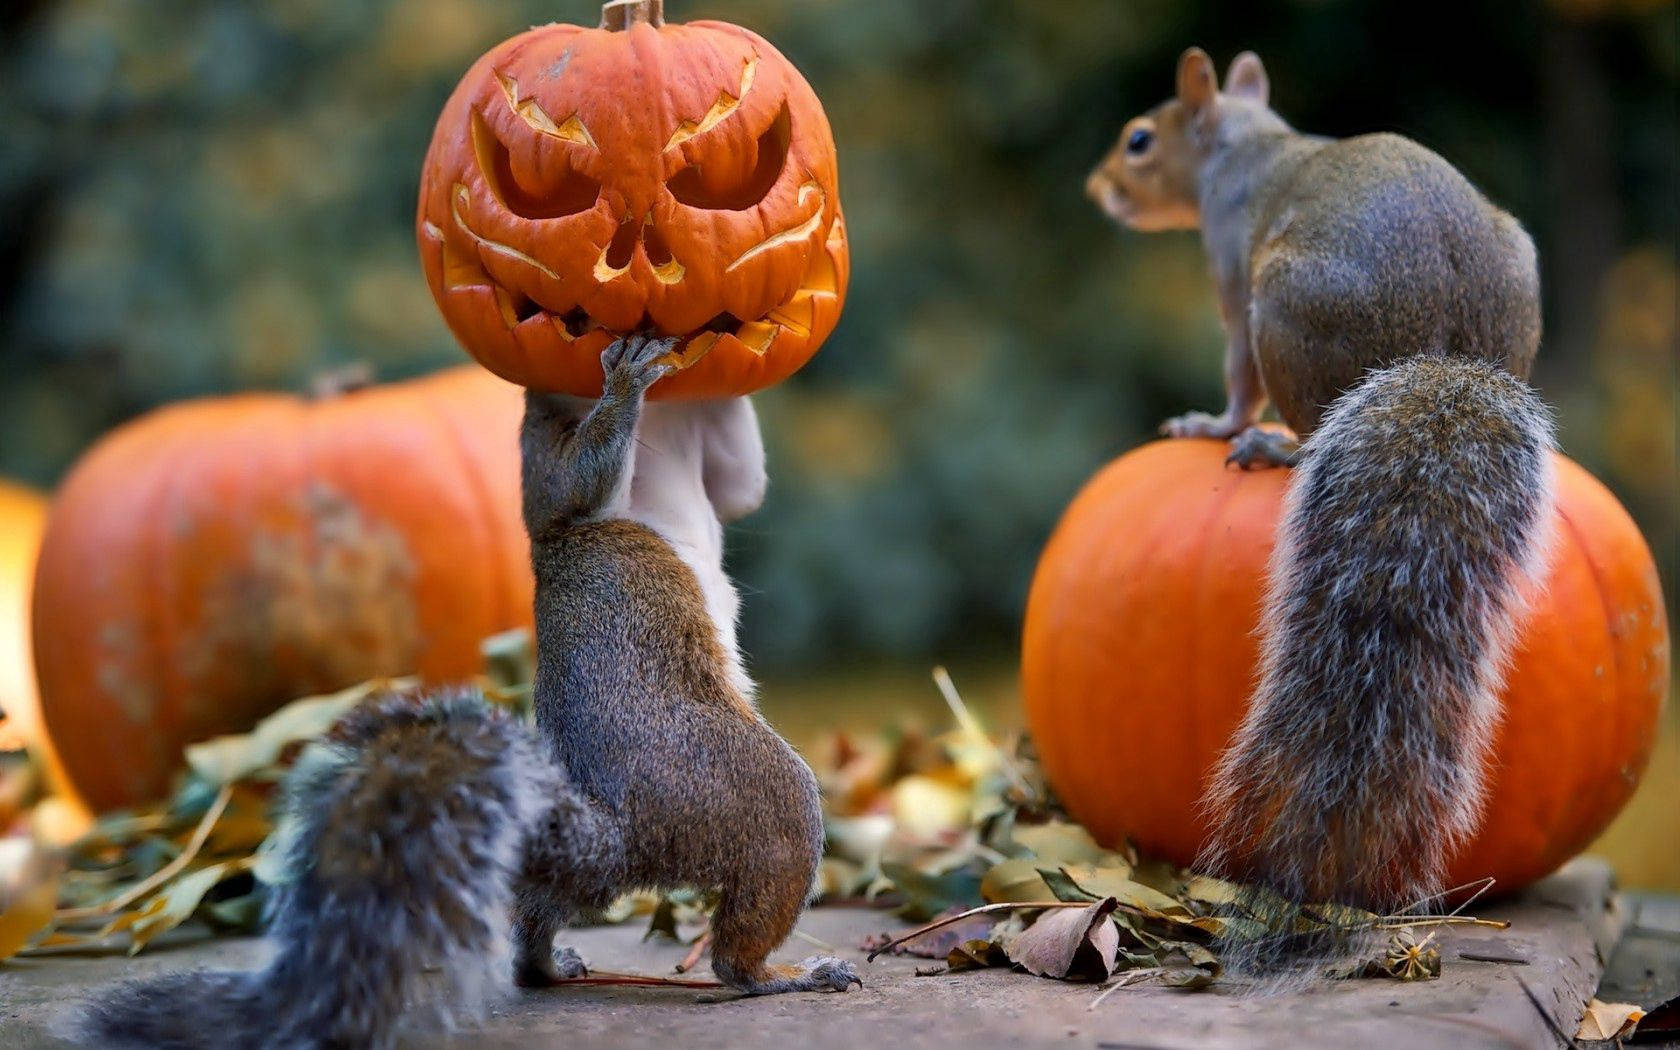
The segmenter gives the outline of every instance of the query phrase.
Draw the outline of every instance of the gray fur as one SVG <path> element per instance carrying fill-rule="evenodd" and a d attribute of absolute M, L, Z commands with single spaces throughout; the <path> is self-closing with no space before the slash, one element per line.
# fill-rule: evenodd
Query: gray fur
<path fill-rule="evenodd" d="M 823 833 L 817 782 L 808 767 L 762 718 L 739 682 L 745 676 L 712 615 L 700 573 L 721 579 L 721 546 L 691 539 L 681 545 L 691 556 L 704 549 L 711 560 L 697 568 L 684 559 L 672 537 L 711 536 L 721 512 L 738 517 L 763 492 L 762 449 L 750 411 L 701 406 L 692 418 L 709 421 L 693 437 L 708 453 L 693 458 L 639 447 L 644 392 L 659 375 L 669 342 L 633 337 L 604 354 L 606 392 L 580 421 L 555 411 L 546 395 L 530 394 L 522 438 L 527 484 L 550 489 L 539 497 L 527 490 L 526 510 L 537 583 L 538 665 L 534 702 L 538 726 L 554 763 L 566 772 L 581 796 L 532 841 L 517 891 L 516 949 L 521 982 L 540 985 L 554 978 L 553 936 L 578 909 L 602 906 L 624 890 L 697 886 L 721 891 L 713 922 L 714 968 L 721 980 L 749 994 L 837 988 L 859 981 L 850 963 L 820 958 L 793 969 L 766 966 L 765 956 L 787 937 L 804 906 L 820 859 Z M 603 493 L 620 492 L 625 477 L 634 477 L 629 502 L 605 507 Z M 643 456 L 660 475 L 656 492 L 641 485 Z M 678 490 L 699 494 L 683 506 L 669 505 Z M 669 419 L 662 438 L 686 432 Z"/>
<path fill-rule="evenodd" d="M 1487 362 L 1420 357 L 1376 372 L 1336 402 L 1302 449 L 1273 560 L 1264 614 L 1261 677 L 1247 715 L 1216 771 L 1206 800 L 1218 831 L 1200 866 L 1213 871 L 1255 874 L 1287 901 L 1254 897 L 1261 911 L 1327 899 L 1383 913 L 1404 909 L 1444 890 L 1438 881 L 1450 851 L 1477 825 L 1506 659 L 1530 587 L 1543 566 L 1551 513 L 1552 428 L 1546 408 L 1523 382 Z M 1283 945 L 1248 946 L 1260 954 Z"/>
<path fill-rule="evenodd" d="M 1267 107 L 1267 80 L 1257 55 L 1239 55 L 1224 93 L 1215 92 L 1209 56 L 1193 47 L 1180 58 L 1177 95 L 1127 126 L 1151 131 L 1148 149 L 1129 150 L 1127 134 L 1090 179 L 1089 190 L 1111 215 L 1141 229 L 1200 226 L 1225 321 L 1227 407 L 1220 416 L 1192 412 L 1162 425 L 1169 436 L 1234 438 L 1229 459 L 1242 467 L 1298 464 L 1270 571 L 1260 680 L 1244 722 L 1218 765 L 1205 800 L 1215 835 L 1198 866 L 1260 883 L 1242 904 L 1288 929 L 1306 901 L 1334 901 L 1387 912 L 1433 895 L 1450 849 L 1476 827 L 1506 656 L 1529 582 L 1544 561 L 1551 510 L 1551 427 L 1545 408 L 1525 384 L 1540 338 L 1539 285 L 1533 244 L 1516 220 L 1493 205 L 1445 160 L 1417 143 L 1387 133 L 1336 140 L 1297 133 Z M 1332 936 L 1227 945 L 1227 962 L 1273 968 L 1316 962 L 1347 943 Z M 1269 399 L 1303 445 L 1254 428 Z"/>
<path fill-rule="evenodd" d="M 190 972 L 126 983 L 89 1001 L 77 1019 L 75 1035 L 89 1045 L 178 1049 L 236 1046 L 258 1050 L 392 1046 L 399 1015 L 440 1026 L 474 1014 L 486 991 L 505 982 L 509 886 L 526 832 L 558 791 L 559 778 L 540 755 L 529 732 L 467 691 L 421 698 L 387 696 L 352 710 L 301 760 L 288 781 L 282 864 L 285 876 L 273 893 L 268 936 L 276 948 L 269 966 L 256 972 Z M 432 987 L 429 970 L 439 971 L 442 987 Z"/>
<path fill-rule="evenodd" d="M 273 963 L 256 973 L 187 973 L 119 986 L 84 1007 L 75 1034 L 99 1046 L 179 1049 L 231 1046 L 268 1050 L 391 1046 L 400 1020 L 448 1025 L 512 978 L 527 987 L 554 983 L 585 972 L 575 952 L 553 949 L 556 932 L 579 909 L 603 907 L 624 891 L 698 886 L 722 892 L 713 922 L 715 970 L 724 982 L 748 994 L 845 989 L 861 980 L 845 960 L 815 957 L 796 967 L 769 967 L 765 957 L 792 932 L 813 883 L 823 837 L 817 782 L 808 767 L 762 718 L 746 693 L 731 630 L 719 631 L 696 571 L 661 533 L 635 519 L 636 433 L 645 391 L 661 374 L 669 342 L 633 336 L 604 352 L 605 392 L 597 404 L 530 393 L 522 436 L 525 516 L 537 581 L 538 666 L 534 701 L 541 742 L 470 694 L 448 694 L 421 701 L 393 697 L 352 711 L 292 771 L 283 836 L 286 879 L 276 892 L 269 937 L 277 946 Z M 711 406 L 698 413 L 704 456 L 662 460 L 664 473 L 690 469 L 697 501 L 666 499 L 684 479 L 661 476 L 657 519 L 675 534 L 711 536 L 720 510 L 738 517 L 763 493 L 762 448 L 751 409 Z M 725 588 L 719 542 L 702 547 L 718 562 L 699 568 Z M 438 971 L 442 987 L 426 988 L 427 972 Z"/>

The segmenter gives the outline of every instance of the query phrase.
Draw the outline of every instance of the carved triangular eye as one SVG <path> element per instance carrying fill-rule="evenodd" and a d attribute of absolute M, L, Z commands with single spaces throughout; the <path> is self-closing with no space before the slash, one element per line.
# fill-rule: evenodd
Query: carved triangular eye
<path fill-rule="evenodd" d="M 512 166 L 509 151 L 480 113 L 475 110 L 471 115 L 471 131 L 474 149 L 480 169 L 492 192 L 511 213 L 526 219 L 551 219 L 576 214 L 594 207 L 601 189 L 600 183 L 565 163 L 565 153 L 557 153 L 560 169 L 553 175 L 546 174 L 540 185 L 527 185 Z"/>
<path fill-rule="evenodd" d="M 679 203 L 696 208 L 740 211 L 753 207 L 762 201 L 781 176 L 789 150 L 792 137 L 790 111 L 785 102 L 776 118 L 757 140 L 752 154 L 741 158 L 724 156 L 714 161 L 701 161 L 684 166 L 667 181 L 667 187 Z"/>

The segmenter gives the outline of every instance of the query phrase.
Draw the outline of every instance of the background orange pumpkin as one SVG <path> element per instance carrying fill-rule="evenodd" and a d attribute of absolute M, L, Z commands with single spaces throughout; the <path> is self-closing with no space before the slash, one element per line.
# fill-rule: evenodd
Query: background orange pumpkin
<path fill-rule="evenodd" d="M 1277 470 L 1246 473 L 1224 467 L 1225 443 L 1183 440 L 1150 444 L 1121 457 L 1096 475 L 1070 505 L 1042 557 L 1031 588 L 1025 623 L 1022 676 L 1028 722 L 1052 783 L 1072 815 L 1108 844 L 1130 837 L 1143 851 L 1184 864 L 1194 859 L 1207 831 L 1197 804 L 1209 771 L 1246 708 L 1256 664 L 1258 610 L 1289 472 Z M 1593 841 L 1631 796 L 1648 759 L 1670 680 L 1668 630 L 1657 574 L 1645 541 L 1617 500 L 1579 466 L 1559 456 L 1557 545 L 1545 592 L 1529 615 L 1505 690 L 1504 715 L 1494 747 L 1490 798 L 1481 829 L 1450 863 L 1449 886 L 1492 875 L 1505 892 L 1547 874 Z"/>
<path fill-rule="evenodd" d="M 0 709 L 15 730 L 27 736 L 35 706 L 35 690 L 29 639 L 29 596 L 34 566 L 47 511 L 47 498 L 35 490 L 13 483 L 0 480 Z"/>
<path fill-rule="evenodd" d="M 187 402 L 150 413 L 108 435 L 78 462 L 54 501 L 40 553 L 33 602 L 34 648 L 44 722 L 72 789 L 96 809 L 144 801 L 165 792 L 186 743 L 245 728 L 287 700 L 378 676 L 417 672 L 430 680 L 463 680 L 479 669 L 479 642 L 491 633 L 531 623 L 533 587 L 520 511 L 517 437 L 521 391 L 472 366 L 422 379 L 315 399 L 259 394 Z"/>
<path fill-rule="evenodd" d="M 807 82 L 774 47 L 751 31 L 719 21 L 664 25 L 659 2 L 607 4 L 601 28 L 543 25 L 498 44 L 472 66 L 442 109 L 425 161 L 416 223 L 420 253 L 431 291 L 457 340 L 486 368 L 521 385 L 594 398 L 601 392 L 600 352 L 615 335 L 650 327 L 682 338 L 671 359 L 678 369 L 651 389 L 654 399 L 744 395 L 787 378 L 813 355 L 839 319 L 849 268 L 832 133 L 820 103 Z"/>

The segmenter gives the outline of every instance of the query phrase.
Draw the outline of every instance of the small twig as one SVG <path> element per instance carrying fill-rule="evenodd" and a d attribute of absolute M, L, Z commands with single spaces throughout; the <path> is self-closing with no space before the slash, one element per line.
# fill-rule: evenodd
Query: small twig
<path fill-rule="evenodd" d="M 726 987 L 721 982 L 703 979 L 686 979 L 632 974 L 609 971 L 593 971 L 587 976 L 565 979 L 556 983 L 555 988 L 576 985 L 649 986 L 715 989 Z"/>
<path fill-rule="evenodd" d="M 1015 787 L 1024 795 L 1031 792 L 1024 776 L 1015 766 L 1009 755 L 988 736 L 960 696 L 946 668 L 941 665 L 933 667 L 932 674 L 933 680 L 963 732 L 991 746 L 996 754 L 1000 767 Z"/>
<path fill-rule="evenodd" d="M 686 973 L 697 965 L 712 941 L 712 931 L 709 927 L 694 941 L 689 950 L 675 968 L 676 973 Z"/>
<path fill-rule="evenodd" d="M 1014 910 L 1066 908 L 1088 908 L 1092 902 L 1073 902 L 1051 901 L 1047 902 L 1008 902 L 984 905 L 953 915 L 934 920 L 899 936 L 873 949 L 865 958 L 872 963 L 878 955 L 925 934 L 975 915 Z"/>
<path fill-rule="evenodd" d="M 1460 951 L 1458 957 L 1465 960 L 1492 963 L 1499 963 L 1517 965 L 1530 965 L 1530 960 L 1519 957 Z"/>
<path fill-rule="evenodd" d="M 1410 928 L 1418 926 L 1454 925 L 1478 926 L 1502 930 L 1510 928 L 1511 924 L 1509 920 L 1493 920 L 1471 917 L 1446 915 L 1448 916 L 1421 916 L 1401 921 L 1378 922 L 1372 928 L 1380 930 L 1394 930 Z"/>
<path fill-rule="evenodd" d="M 1165 967 L 1154 967 L 1128 971 L 1118 976 L 1112 984 L 1101 992 L 1087 1007 L 1088 1012 L 1094 1010 L 1110 995 L 1118 990 L 1154 977 L 1158 977 L 1166 972 Z"/>
<path fill-rule="evenodd" d="M 1410 907 L 1420 907 L 1425 904 L 1465 891 L 1474 890 L 1462 903 L 1449 914 L 1456 914 L 1489 891 L 1497 881 L 1491 876 L 1454 886 L 1421 898 L 1414 902 Z"/>
<path fill-rule="evenodd" d="M 231 799 L 232 784 L 222 787 L 181 853 L 165 866 L 115 898 L 97 905 L 60 911 L 55 914 L 55 921 L 61 923 L 104 917 L 120 911 L 157 889 L 187 867 L 200 851 Z"/>

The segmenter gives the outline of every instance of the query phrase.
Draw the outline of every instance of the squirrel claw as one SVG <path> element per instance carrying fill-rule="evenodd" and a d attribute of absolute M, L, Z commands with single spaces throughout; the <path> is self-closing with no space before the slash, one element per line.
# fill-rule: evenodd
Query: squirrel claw
<path fill-rule="evenodd" d="M 588 967 L 575 949 L 564 947 L 555 950 L 546 966 L 539 962 L 526 962 L 517 967 L 515 974 L 515 982 L 519 987 L 534 988 L 550 987 L 571 980 L 588 976 Z"/>
<path fill-rule="evenodd" d="M 1293 437 L 1258 427 L 1250 427 L 1239 434 L 1232 440 L 1230 450 L 1225 460 L 1226 465 L 1235 465 L 1244 470 L 1276 466 L 1291 467 L 1299 461 L 1301 454 L 1300 444 Z"/>
<path fill-rule="evenodd" d="M 1225 415 L 1215 416 L 1204 412 L 1194 411 L 1164 421 L 1157 430 L 1161 435 L 1173 438 L 1188 438 L 1201 437 L 1226 439 L 1238 434 L 1243 428 Z"/>
<path fill-rule="evenodd" d="M 674 337 L 658 337 L 650 332 L 639 332 L 616 339 L 603 350 L 600 359 L 607 387 L 613 386 L 615 381 L 624 382 L 632 391 L 644 391 L 671 370 L 671 365 L 654 363 L 671 352 L 678 340 Z"/>
<path fill-rule="evenodd" d="M 813 990 L 820 990 L 824 988 L 839 992 L 848 992 L 854 983 L 861 989 L 864 984 L 854 965 L 848 961 L 833 957 L 812 957 L 803 961 L 801 965 L 807 970 L 806 978 Z"/>

